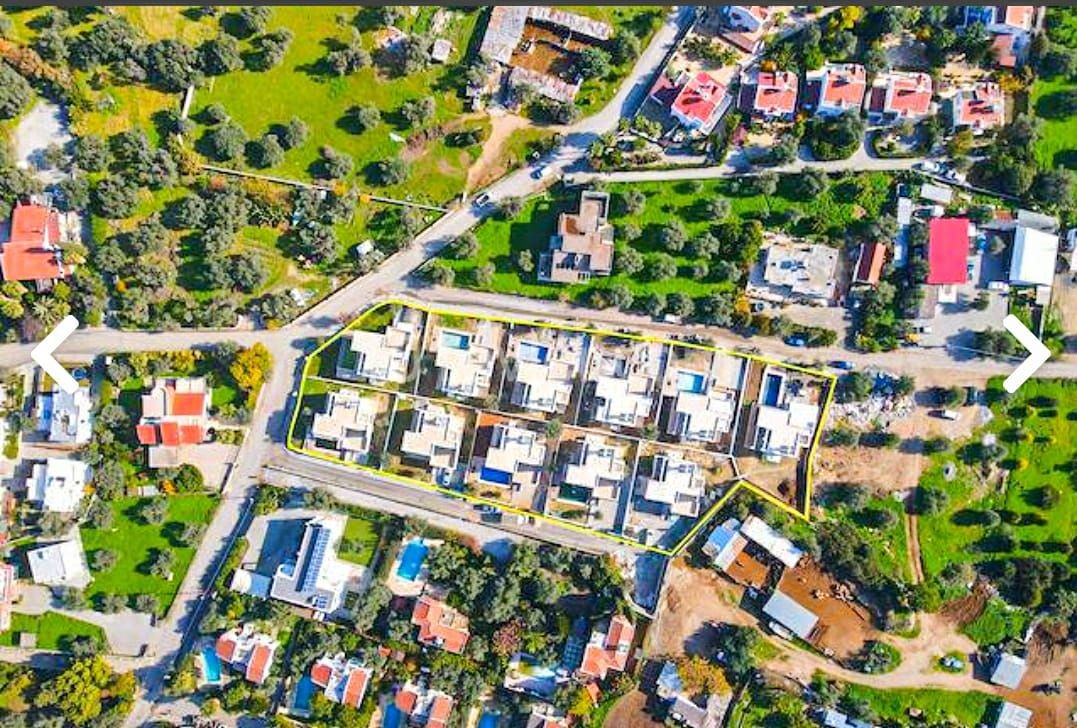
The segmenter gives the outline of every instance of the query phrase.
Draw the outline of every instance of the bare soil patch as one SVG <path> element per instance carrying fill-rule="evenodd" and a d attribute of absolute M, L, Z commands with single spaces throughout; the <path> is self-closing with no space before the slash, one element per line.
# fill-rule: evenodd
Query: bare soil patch
<path fill-rule="evenodd" d="M 642 692 L 637 690 L 627 694 L 620 699 L 610 711 L 603 725 L 607 728 L 660 728 L 663 724 L 644 712 L 648 702 L 648 696 Z"/>
<path fill-rule="evenodd" d="M 816 646 L 823 650 L 829 650 L 840 661 L 850 658 L 861 650 L 865 642 L 877 633 L 872 625 L 871 615 L 867 608 L 852 600 L 852 594 L 814 562 L 807 560 L 794 569 L 786 569 L 779 583 L 779 590 L 818 616 L 820 624 Z"/>
<path fill-rule="evenodd" d="M 531 126 L 530 120 L 513 114 L 492 115 L 490 136 L 483 142 L 481 154 L 469 169 L 467 183 L 467 190 L 480 189 L 499 177 L 506 171 L 503 150 L 514 132 Z"/>

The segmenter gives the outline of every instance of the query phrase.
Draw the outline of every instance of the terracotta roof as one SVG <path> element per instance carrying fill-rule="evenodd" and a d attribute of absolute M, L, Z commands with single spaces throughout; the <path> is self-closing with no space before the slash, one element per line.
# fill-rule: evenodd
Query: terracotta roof
<path fill-rule="evenodd" d="M 586 646 L 582 663 L 579 672 L 583 675 L 600 679 L 604 679 L 609 670 L 623 671 L 626 667 L 630 649 L 635 635 L 635 628 L 624 616 L 618 615 L 612 618 L 603 639 L 599 643 L 595 638 L 598 633 L 592 633 L 592 639 Z"/>
<path fill-rule="evenodd" d="M 158 425 L 161 444 L 168 447 L 175 447 L 181 445 L 180 427 L 178 423 L 170 421 L 163 422 Z"/>
<path fill-rule="evenodd" d="M 368 681 L 368 674 L 366 670 L 362 669 L 353 669 L 349 674 L 342 698 L 342 703 L 355 708 L 359 707 L 366 692 Z"/>
<path fill-rule="evenodd" d="M 215 646 L 215 650 L 217 655 L 222 661 L 230 663 L 236 649 L 237 644 L 232 633 L 226 632 L 218 637 Z"/>
<path fill-rule="evenodd" d="M 992 53 L 997 64 L 1002 67 L 1007 68 L 1016 68 L 1018 60 L 1015 50 L 1015 46 L 1016 36 L 1009 34 L 999 34 L 994 37 L 991 46 Z"/>
<path fill-rule="evenodd" d="M 927 284 L 940 285 L 965 283 L 967 279 L 967 258 L 969 250 L 969 220 L 965 218 L 935 218 L 930 221 L 929 228 L 928 255 L 929 270 L 927 278 Z"/>
<path fill-rule="evenodd" d="M 707 73 L 700 71 L 683 87 L 672 104 L 672 109 L 680 115 L 705 125 L 709 122 L 723 101 L 726 94 L 726 87 Z"/>
<path fill-rule="evenodd" d="M 269 646 L 262 644 L 256 644 L 253 648 L 246 669 L 246 679 L 257 684 L 264 682 L 269 673 L 273 652 Z"/>
<path fill-rule="evenodd" d="M 446 725 L 454 703 L 454 699 L 446 695 L 438 695 L 434 700 L 431 707 L 427 723 L 428 728 L 442 728 Z"/>
<path fill-rule="evenodd" d="M 954 112 L 954 126 L 968 126 L 980 129 L 987 129 L 1002 125 L 1004 118 L 1004 102 L 1001 90 L 997 83 L 981 82 L 970 88 L 961 89 L 953 98 Z"/>
<path fill-rule="evenodd" d="M 855 279 L 856 281 L 874 285 L 879 283 L 886 258 L 887 246 L 878 242 L 862 243 Z"/>
<path fill-rule="evenodd" d="M 866 73 L 863 66 L 856 64 L 837 64 L 827 66 L 819 105 L 835 108 L 850 109 L 858 108 L 863 101 L 866 89 Z"/>
<path fill-rule="evenodd" d="M 170 414 L 176 416 L 201 416 L 205 410 L 205 392 L 184 393 L 176 392 L 170 389 L 169 392 L 171 401 Z"/>
<path fill-rule="evenodd" d="M 933 86 L 931 78 L 928 74 L 920 72 L 912 73 L 904 73 L 896 72 L 889 75 L 884 111 L 892 113 L 900 117 L 918 117 L 927 114 L 930 109 L 933 90 Z"/>
<path fill-rule="evenodd" d="M 159 443 L 158 431 L 156 425 L 148 424 L 141 424 L 136 427 L 136 432 L 139 443 L 143 445 L 155 445 Z"/>
<path fill-rule="evenodd" d="M 0 272 L 5 280 L 20 281 L 48 281 L 65 277 L 70 271 L 70 266 L 63 266 L 59 251 L 55 248 L 60 242 L 59 214 L 54 210 L 42 205 L 17 203 L 12 213 L 9 240 L 0 245 Z"/>
<path fill-rule="evenodd" d="M 317 662 L 312 666 L 310 676 L 313 683 L 318 686 L 324 688 L 328 685 L 333 673 L 332 666 L 323 662 Z"/>
<path fill-rule="evenodd" d="M 1004 15 L 1004 21 L 1007 25 L 1024 30 L 1031 30 L 1035 11 L 1035 6 L 1002 6 L 1005 8 Z"/>
<path fill-rule="evenodd" d="M 765 72 L 765 71 L 758 74 L 753 107 L 755 112 L 772 115 L 777 114 L 785 115 L 792 114 L 795 110 L 798 92 L 798 80 L 795 73 L 788 71 Z"/>
<path fill-rule="evenodd" d="M 58 243 L 60 237 L 59 216 L 56 211 L 42 205 L 30 204 L 16 204 L 11 217 L 10 243 L 29 242 L 40 244 Z"/>
<path fill-rule="evenodd" d="M 421 643 L 436 646 L 456 654 L 461 654 L 469 639 L 468 619 L 458 611 L 428 596 L 423 596 L 416 602 L 411 621 L 419 627 L 418 639 Z"/>
<path fill-rule="evenodd" d="M 410 690 L 406 689 L 400 689 L 395 696 L 395 703 L 396 707 L 406 714 L 410 715 L 414 709 L 418 700 L 418 695 Z"/>

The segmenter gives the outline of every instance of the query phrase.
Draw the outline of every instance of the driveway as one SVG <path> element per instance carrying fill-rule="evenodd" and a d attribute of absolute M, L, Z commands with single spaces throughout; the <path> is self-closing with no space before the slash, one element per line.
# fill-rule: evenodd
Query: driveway
<path fill-rule="evenodd" d="M 46 185 L 56 183 L 68 176 L 62 171 L 48 166 L 44 158 L 46 149 L 51 145 L 66 146 L 73 140 L 68 130 L 68 120 L 66 110 L 61 106 L 43 100 L 37 102 L 28 113 L 23 116 L 12 135 L 16 164 L 21 168 L 34 171 L 36 176 Z"/>

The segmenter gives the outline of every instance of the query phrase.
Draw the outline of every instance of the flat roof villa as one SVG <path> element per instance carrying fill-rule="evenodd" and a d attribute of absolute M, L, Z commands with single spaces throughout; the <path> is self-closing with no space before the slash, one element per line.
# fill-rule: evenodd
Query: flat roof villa
<path fill-rule="evenodd" d="M 371 446 L 375 420 L 379 415 L 379 407 L 376 399 L 351 388 L 328 392 L 325 412 L 315 414 L 310 429 L 309 436 L 315 446 L 339 452 L 341 458 L 345 461 L 359 463 L 364 462 Z"/>
<path fill-rule="evenodd" d="M 446 728 L 455 702 L 454 698 L 443 692 L 429 688 L 426 684 L 408 681 L 397 692 L 394 699 L 394 706 L 405 716 L 407 725 L 418 725 L 427 728 Z"/>
<path fill-rule="evenodd" d="M 476 464 L 480 482 L 507 488 L 518 488 L 537 485 L 541 478 L 547 454 L 547 445 L 543 434 L 511 422 L 498 422 L 489 428 L 490 434 L 488 447 Z"/>
<path fill-rule="evenodd" d="M 609 443 L 603 435 L 588 433 L 564 443 L 568 454 L 560 473 L 560 497 L 564 499 L 568 490 L 569 500 L 589 503 L 593 499 L 610 501 L 619 499 L 621 486 L 629 471 L 627 461 L 628 446 Z"/>
<path fill-rule="evenodd" d="M 404 384 L 408 378 L 412 353 L 418 340 L 419 325 L 418 310 L 402 307 L 395 311 L 392 321 L 381 331 L 352 331 L 347 338 L 347 346 L 341 346 L 337 364 L 337 376 L 343 378 L 362 378 L 376 384 Z"/>
<path fill-rule="evenodd" d="M 583 333 L 554 329 L 540 329 L 531 334 L 511 337 L 509 345 L 509 357 L 514 363 L 510 402 L 517 407 L 549 413 L 563 413 L 569 404 L 586 347 L 587 338 Z"/>
<path fill-rule="evenodd" d="M 773 241 L 762 252 L 761 280 L 753 280 L 748 291 L 750 296 L 779 302 L 796 301 L 819 304 L 829 302 L 835 295 L 839 252 L 834 248 L 820 244 Z"/>
<path fill-rule="evenodd" d="M 581 194 L 578 213 L 561 213 L 558 218 L 556 233 L 550 238 L 548 250 L 539 257 L 538 280 L 553 283 L 572 283 L 585 282 L 595 276 L 606 276 L 611 273 L 614 251 L 614 228 L 608 221 L 610 198 L 608 193 L 585 189 Z"/>
<path fill-rule="evenodd" d="M 437 370 L 437 390 L 451 396 L 482 399 L 490 394 L 497 355 L 499 337 L 495 333 L 495 323 L 479 319 L 474 332 L 442 328 L 436 329 L 434 333 L 436 350 L 434 364 Z"/>
<path fill-rule="evenodd" d="M 736 408 L 736 393 L 724 390 L 709 390 L 706 386 L 706 375 L 690 370 L 677 370 L 678 388 L 667 428 L 667 433 L 683 440 L 707 443 L 716 442 L 722 434 L 729 432 L 732 426 Z"/>
<path fill-rule="evenodd" d="M 243 675 L 247 681 L 261 685 L 269 675 L 279 642 L 268 634 L 256 632 L 253 625 L 247 624 L 222 633 L 217 639 L 215 649 L 218 658 Z"/>
<path fill-rule="evenodd" d="M 799 458 L 802 451 L 810 447 L 820 415 L 819 405 L 809 400 L 803 384 L 789 378 L 787 372 L 773 366 L 767 366 L 763 372 L 760 396 L 753 409 L 753 423 L 748 429 L 750 436 L 748 448 L 760 452 L 765 461 L 778 462 L 782 457 Z"/>
<path fill-rule="evenodd" d="M 93 415 L 92 417 L 93 403 L 88 386 L 81 386 L 74 392 L 69 394 L 54 384 L 51 391 L 39 394 L 37 402 L 38 416 L 38 430 L 47 434 L 48 442 L 69 445 L 81 445 L 88 444 L 92 437 Z"/>
<path fill-rule="evenodd" d="M 811 643 L 816 640 L 819 623 L 819 619 L 817 615 L 781 591 L 775 590 L 769 599 L 764 605 L 763 612 L 774 621 L 770 623 L 773 630 L 775 623 L 781 627 L 807 642 Z"/>
<path fill-rule="evenodd" d="M 648 419 L 654 404 L 656 387 L 660 379 L 665 359 L 664 346 L 648 342 L 632 342 L 630 346 L 612 352 L 596 351 L 592 356 L 588 372 L 589 384 L 593 389 L 591 415 L 594 420 L 610 425 L 637 428 L 642 427 Z"/>
<path fill-rule="evenodd" d="M 83 588 L 90 583 L 91 579 L 86 560 L 80 533 L 77 528 L 73 528 L 67 539 L 28 551 L 26 556 L 33 582 L 41 585 L 57 587 L 72 587 Z"/>
<path fill-rule="evenodd" d="M 412 624 L 420 627 L 416 638 L 421 644 L 437 647 L 453 654 L 462 654 L 470 637 L 468 617 L 447 604 L 427 595 L 418 598 L 414 607 L 411 619 Z"/>
<path fill-rule="evenodd" d="M 46 512 L 73 513 L 77 511 L 85 494 L 90 474 L 90 468 L 88 464 L 75 460 L 56 458 L 49 458 L 43 463 L 34 463 L 30 477 L 26 480 L 27 500 L 36 505 Z"/>
<path fill-rule="evenodd" d="M 343 652 L 332 656 L 327 655 L 320 658 L 312 665 L 310 672 L 311 682 L 323 690 L 323 694 L 329 701 L 358 709 L 361 705 L 373 675 L 372 669 L 363 665 L 357 658 L 345 659 Z"/>
<path fill-rule="evenodd" d="M 698 516 L 705 491 L 706 482 L 703 470 L 698 464 L 686 459 L 679 453 L 672 451 L 666 451 L 655 456 L 652 461 L 651 473 L 637 476 L 637 493 L 646 500 L 668 506 L 670 514 L 694 518 Z"/>
<path fill-rule="evenodd" d="M 1059 245 L 1059 236 L 1019 224 L 1015 234 L 1011 258 L 1009 280 L 1012 285 L 1025 286 L 1033 286 L 1040 290 L 1046 289 L 1046 295 L 1049 301 L 1050 290 L 1054 282 L 1056 261 Z"/>
<path fill-rule="evenodd" d="M 445 407 L 421 401 L 415 405 L 409 422 L 401 440 L 401 453 L 406 456 L 424 462 L 431 470 L 436 482 L 444 484 L 450 479 L 457 466 L 464 435 L 465 423 L 462 417 L 452 414 Z"/>
<path fill-rule="evenodd" d="M 270 597 L 325 615 L 331 614 L 342 607 L 349 582 L 357 567 L 337 558 L 337 551 L 346 526 L 346 517 L 338 514 L 326 514 L 312 519 L 306 523 L 302 539 L 294 559 L 281 564 L 273 575 Z"/>

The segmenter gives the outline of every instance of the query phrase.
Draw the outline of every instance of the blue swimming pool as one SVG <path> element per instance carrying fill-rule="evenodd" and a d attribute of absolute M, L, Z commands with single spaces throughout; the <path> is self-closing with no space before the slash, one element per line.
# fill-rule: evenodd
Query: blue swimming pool
<path fill-rule="evenodd" d="M 478 723 L 477 728 L 498 728 L 500 721 L 500 714 L 489 712 L 485 712 Z"/>
<path fill-rule="evenodd" d="M 705 376 L 699 373 L 680 371 L 677 375 L 677 389 L 682 392 L 695 393 L 703 393 L 705 386 Z"/>
<path fill-rule="evenodd" d="M 480 472 L 480 479 L 489 482 L 501 485 L 509 485 L 512 481 L 512 474 L 508 472 L 501 470 L 484 466 Z"/>
<path fill-rule="evenodd" d="M 400 709 L 396 707 L 394 703 L 387 703 L 384 710 L 382 724 L 383 728 L 401 728 L 404 724 L 404 715 Z"/>
<path fill-rule="evenodd" d="M 218 684 L 221 680 L 221 662 L 213 646 L 209 645 L 202 648 L 201 654 L 203 662 L 204 674 L 204 678 L 207 683 Z"/>
<path fill-rule="evenodd" d="M 420 540 L 416 539 L 411 541 L 405 546 L 401 555 L 400 563 L 397 570 L 397 576 L 408 581 L 414 581 L 420 572 L 425 559 L 429 550 L 428 546 Z"/>
<path fill-rule="evenodd" d="M 782 381 L 782 377 L 772 374 L 768 374 L 763 389 L 763 404 L 769 406 L 777 406 L 779 398 Z"/>
<path fill-rule="evenodd" d="M 441 334 L 441 344 L 447 347 L 462 350 L 468 349 L 470 344 L 470 337 L 466 334 L 444 330 Z"/>
<path fill-rule="evenodd" d="M 538 344 L 530 342 L 521 342 L 518 347 L 518 358 L 522 361 L 543 364 L 547 362 L 549 351 L 548 347 Z"/>
<path fill-rule="evenodd" d="M 318 689 L 308 675 L 304 675 L 296 684 L 293 701 L 292 708 L 301 711 L 309 711 L 314 693 Z"/>

